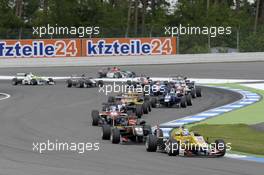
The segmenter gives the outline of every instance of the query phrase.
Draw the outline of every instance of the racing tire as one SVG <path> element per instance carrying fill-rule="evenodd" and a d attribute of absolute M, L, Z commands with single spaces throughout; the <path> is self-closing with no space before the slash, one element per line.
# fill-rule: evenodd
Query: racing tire
<path fill-rule="evenodd" d="M 100 72 L 98 72 L 98 77 L 101 78 L 106 78 L 106 73 Z"/>
<path fill-rule="evenodd" d="M 157 150 L 157 137 L 154 135 L 151 134 L 147 136 L 146 140 L 145 145 L 147 152 L 156 152 Z"/>
<path fill-rule="evenodd" d="M 94 126 L 98 126 L 99 122 L 99 111 L 95 110 L 92 110 L 91 114 L 92 118 L 92 125 Z"/>
<path fill-rule="evenodd" d="M 104 83 L 103 80 L 99 80 L 97 83 L 98 88 L 99 87 L 103 87 Z"/>
<path fill-rule="evenodd" d="M 108 103 L 114 103 L 115 101 L 115 97 L 111 96 L 109 96 L 108 99 Z"/>
<path fill-rule="evenodd" d="M 149 111 L 148 106 L 148 105 L 145 101 L 142 105 L 142 109 L 144 114 L 148 114 Z"/>
<path fill-rule="evenodd" d="M 84 81 L 80 81 L 82 82 L 79 82 L 79 88 L 84 88 L 85 81 L 84 83 Z"/>
<path fill-rule="evenodd" d="M 55 82 L 53 78 L 48 78 L 48 84 L 53 83 L 55 84 Z"/>
<path fill-rule="evenodd" d="M 186 108 L 187 106 L 186 102 L 187 104 L 186 96 L 182 96 L 180 103 L 180 107 L 182 108 Z"/>
<path fill-rule="evenodd" d="M 150 101 L 148 101 L 146 102 L 148 107 L 148 111 L 151 112 L 152 111 L 151 106 L 151 105 Z"/>
<path fill-rule="evenodd" d="M 73 84 L 72 80 L 68 80 L 67 83 L 67 87 L 70 88 L 71 88 Z"/>
<path fill-rule="evenodd" d="M 147 95 L 148 96 L 144 96 L 144 101 L 149 101 L 150 99 L 151 98 Z"/>
<path fill-rule="evenodd" d="M 187 106 L 192 106 L 192 98 L 190 94 L 187 94 L 186 99 Z"/>
<path fill-rule="evenodd" d="M 132 81 L 131 80 L 127 80 L 127 85 L 130 86 L 132 85 Z"/>
<path fill-rule="evenodd" d="M 117 128 L 113 128 L 111 134 L 110 138 L 113 144 L 119 144 L 120 142 L 120 138 L 121 134 L 120 136 L 120 130 Z"/>
<path fill-rule="evenodd" d="M 136 139 L 137 143 L 143 143 L 144 139 L 143 136 L 137 136 Z"/>
<path fill-rule="evenodd" d="M 17 84 L 18 86 L 18 79 L 17 78 L 13 78 L 12 81 L 12 85 L 16 86 Z"/>
<path fill-rule="evenodd" d="M 37 85 L 38 83 L 36 79 L 31 79 L 30 81 L 31 85 Z"/>
<path fill-rule="evenodd" d="M 202 97 L 201 88 L 200 87 L 196 87 L 196 96 L 198 97 Z"/>
<path fill-rule="evenodd" d="M 144 136 L 146 136 L 150 134 L 152 134 L 152 129 L 150 125 L 144 125 L 143 128 L 143 132 Z"/>
<path fill-rule="evenodd" d="M 105 140 L 110 140 L 111 134 L 111 129 L 110 125 L 103 125 L 102 128 L 102 139 Z"/>
<path fill-rule="evenodd" d="M 177 156 L 179 153 L 179 146 L 178 142 L 172 141 L 170 140 L 166 143 L 170 145 L 168 146 L 167 146 L 165 150 L 169 157 L 170 156 Z"/>
<path fill-rule="evenodd" d="M 152 108 L 156 108 L 157 104 L 157 99 L 155 98 L 151 98 L 151 102 L 150 100 L 151 106 Z"/>
<path fill-rule="evenodd" d="M 216 149 L 221 153 L 217 154 L 217 157 L 223 157 L 225 155 L 226 151 L 226 145 L 224 141 L 224 140 L 219 139 L 215 141 Z M 220 148 L 220 146 L 221 147 L 221 151 Z M 221 144 L 222 146 L 219 145 Z"/>
<path fill-rule="evenodd" d="M 136 109 L 135 113 L 138 118 L 141 118 L 143 114 L 143 112 L 142 105 L 136 105 Z"/>
<path fill-rule="evenodd" d="M 191 93 L 192 98 L 196 98 L 196 93 L 194 88 L 193 90 L 192 88 Z"/>
<path fill-rule="evenodd" d="M 159 138 L 159 137 L 163 137 L 163 131 L 161 129 L 157 129 L 154 131 L 154 135 Z"/>

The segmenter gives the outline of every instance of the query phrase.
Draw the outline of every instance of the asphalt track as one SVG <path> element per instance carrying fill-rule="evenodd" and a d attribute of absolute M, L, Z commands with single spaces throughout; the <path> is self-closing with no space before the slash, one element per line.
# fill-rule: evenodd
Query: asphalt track
<path fill-rule="evenodd" d="M 64 174 L 87 174 L 95 175 L 99 174 L 116 175 L 157 175 L 193 174 L 202 175 L 262 175 L 264 171 L 263 164 L 226 158 L 219 159 L 170 157 L 165 154 L 159 153 L 147 153 L 143 145 L 113 145 L 108 141 L 102 141 L 100 137 L 101 132 L 100 127 L 91 127 L 90 113 L 92 109 L 101 109 L 101 104 L 108 97 L 97 94 L 98 89 L 69 89 L 61 82 L 54 86 L 43 86 L 39 87 L 25 86 L 11 86 L 9 82 L 3 81 L 0 84 L 0 92 L 9 93 L 11 97 L 0 102 L 0 174 L 17 174 L 21 175 L 40 174 L 46 175 L 50 174 L 55 175 Z M 213 78 L 260 78 L 262 70 L 258 63 L 247 63 L 247 65 L 234 64 L 233 66 L 225 65 L 221 69 L 222 63 L 216 64 L 194 65 L 145 66 L 129 67 L 135 71 L 144 74 L 151 74 L 151 76 L 157 76 L 174 75 L 180 72 L 192 77 Z M 168 121 L 188 115 L 196 113 L 237 100 L 240 96 L 235 93 L 224 90 L 211 88 L 203 88 L 204 93 L 202 99 L 196 99 L 193 106 L 187 109 L 155 109 L 151 114 L 144 117 L 151 125 Z M 63 142 L 100 142 L 100 151 L 88 151 L 83 154 L 79 154 L 75 152 L 45 152 L 43 155 L 32 151 L 32 142 L 44 142 L 48 140 L 53 141 L 57 140 Z M 81 73 L 86 72 L 95 77 L 96 67 L 68 67 L 66 68 L 16 68 L 15 70 L 5 69 L 0 69 L 0 75 L 12 75 L 17 72 L 26 72 L 30 71 L 39 73 L 45 75 L 67 76 L 72 73 Z M 252 72 L 246 73 L 241 67 L 246 68 Z"/>

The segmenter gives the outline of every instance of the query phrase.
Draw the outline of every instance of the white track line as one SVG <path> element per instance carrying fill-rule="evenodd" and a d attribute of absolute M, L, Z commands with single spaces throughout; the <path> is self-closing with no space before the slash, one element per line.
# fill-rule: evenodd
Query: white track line
<path fill-rule="evenodd" d="M 0 93 L 0 95 L 6 96 L 2 98 L 0 98 L 0 101 L 3 100 L 7 99 L 11 97 L 11 95 L 4 93 Z"/>

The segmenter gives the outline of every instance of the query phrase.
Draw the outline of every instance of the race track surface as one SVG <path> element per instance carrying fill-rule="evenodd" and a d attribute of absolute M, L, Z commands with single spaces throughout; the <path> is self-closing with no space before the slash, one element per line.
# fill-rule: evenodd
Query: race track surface
<path fill-rule="evenodd" d="M 43 86 L 39 87 L 25 86 L 11 86 L 9 82 L 3 81 L 0 84 L 0 91 L 11 95 L 10 99 L 0 101 L 0 174 L 8 174 L 30 175 L 41 174 L 46 175 L 75 174 L 102 175 L 100 174 L 115 175 L 168 175 L 182 174 L 213 175 L 262 175 L 264 171 L 263 164 L 224 158 L 219 159 L 170 157 L 162 153 L 147 153 L 143 145 L 132 144 L 128 145 L 113 145 L 108 141 L 101 141 L 101 128 L 91 126 L 90 113 L 92 109 L 101 109 L 101 103 L 107 99 L 106 95 L 98 94 L 98 89 L 69 89 L 61 82 L 54 86 Z M 196 113 L 218 106 L 238 100 L 241 96 L 235 93 L 220 89 L 208 88 L 203 88 L 203 97 L 200 99 L 195 99 L 191 108 L 185 109 L 154 109 L 150 115 L 143 116 L 147 122 L 153 125 Z M 32 142 L 43 142 L 48 140 L 53 141 L 57 140 L 63 142 L 100 142 L 100 151 L 88 151 L 83 154 L 79 154 L 76 152 L 46 152 L 42 154 L 32 151 Z M 153 76 L 163 76 L 180 72 L 183 74 L 187 71 L 189 76 L 196 75 L 205 78 L 214 76 L 213 69 L 204 77 L 203 76 L 202 70 L 193 70 L 194 66 L 188 65 L 179 69 L 178 65 L 169 65 L 171 66 L 143 67 L 130 67 L 137 72 L 153 74 Z M 92 77 L 98 68 L 92 67 L 72 68 L 68 67 L 64 69 L 60 68 L 16 69 L 17 70 L 4 69 L 0 69 L 0 75 L 13 75 L 14 72 L 23 72 L 27 71 L 38 72 L 45 75 L 67 76 L 72 73 L 77 73 L 90 72 Z M 229 74 L 235 78 L 240 76 L 240 74 Z M 206 66 L 199 65 L 205 69 Z"/>

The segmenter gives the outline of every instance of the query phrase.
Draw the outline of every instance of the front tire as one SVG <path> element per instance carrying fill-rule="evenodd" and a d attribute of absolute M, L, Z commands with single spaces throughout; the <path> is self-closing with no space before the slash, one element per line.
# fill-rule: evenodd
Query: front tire
<path fill-rule="evenodd" d="M 216 147 L 216 149 L 221 153 L 216 156 L 218 157 L 223 157 L 225 155 L 226 151 L 226 145 L 224 141 L 224 140 L 219 139 L 215 141 Z"/>
<path fill-rule="evenodd" d="M 17 84 L 18 86 L 18 79 L 17 78 L 13 78 L 12 81 L 12 85 L 16 86 Z"/>
<path fill-rule="evenodd" d="M 119 144 L 120 142 L 120 138 L 121 134 L 120 136 L 120 130 L 116 128 L 113 128 L 112 131 L 111 136 L 111 140 L 113 144 Z"/>
<path fill-rule="evenodd" d="M 174 142 L 170 140 L 166 143 L 170 145 L 166 147 L 166 151 L 169 156 L 175 156 L 179 154 L 179 144 L 176 142 Z"/>
<path fill-rule="evenodd" d="M 157 137 L 154 135 L 151 134 L 147 136 L 145 146 L 147 151 L 150 152 L 156 152 L 157 148 Z"/>

